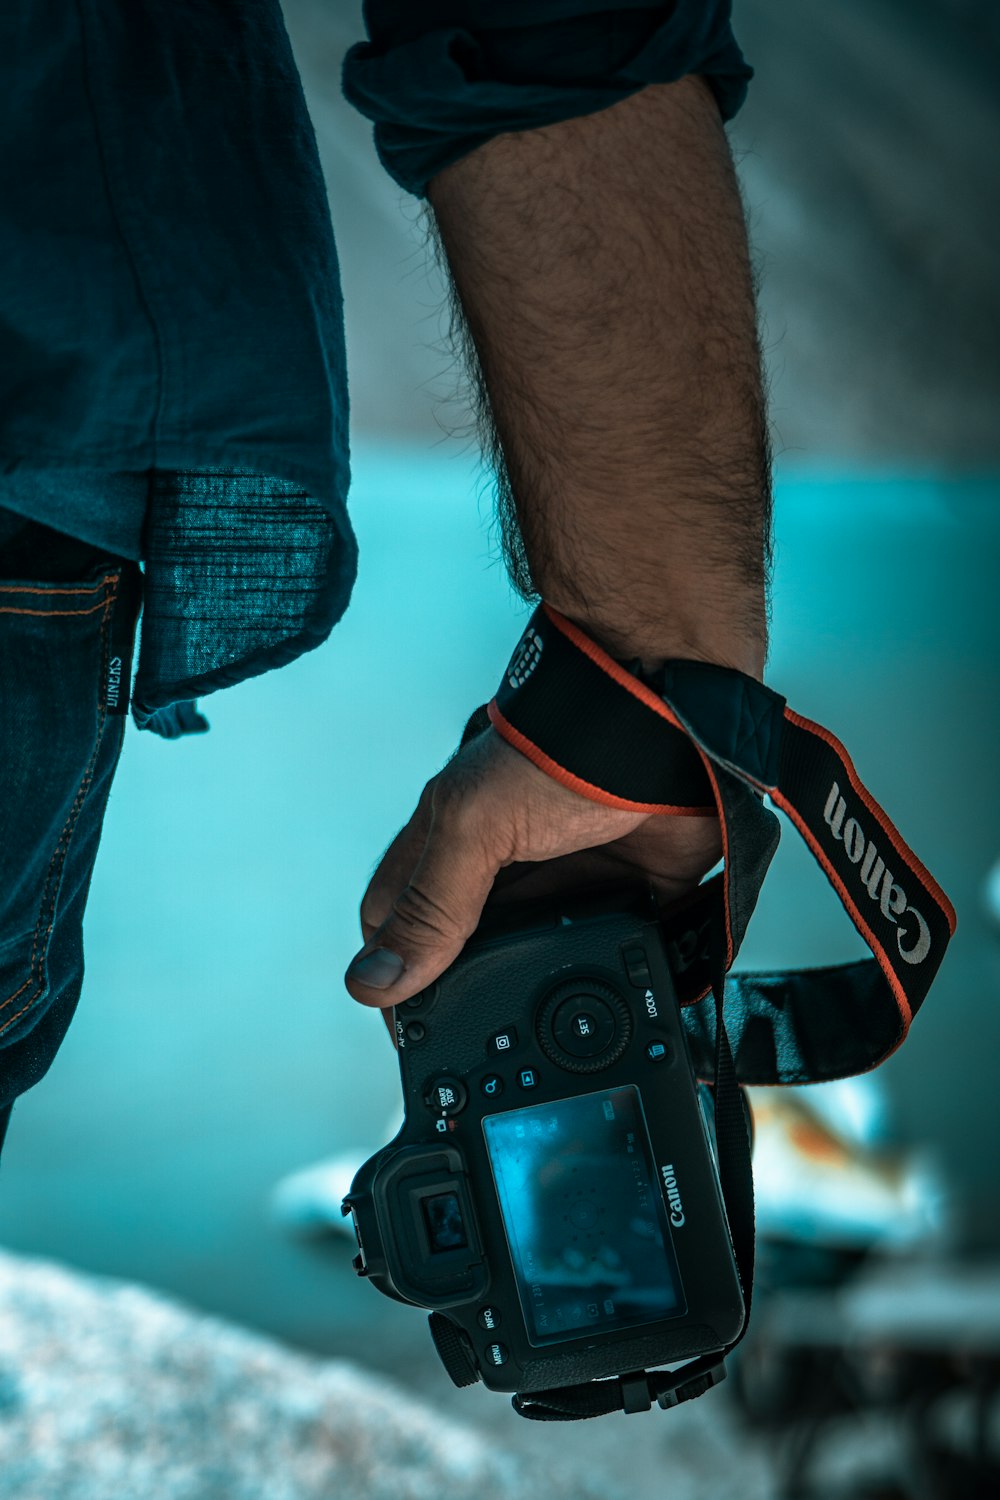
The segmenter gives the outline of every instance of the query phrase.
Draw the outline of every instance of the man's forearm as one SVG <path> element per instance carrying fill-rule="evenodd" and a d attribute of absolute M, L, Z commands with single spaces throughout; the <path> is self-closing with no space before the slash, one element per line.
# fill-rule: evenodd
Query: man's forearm
<path fill-rule="evenodd" d="M 743 213 L 727 142 L 711 93 L 699 78 L 650 87 L 608 110 L 532 131 L 497 137 L 431 179 L 428 195 L 479 362 L 536 591 L 619 656 L 640 656 L 650 664 L 671 656 L 700 656 L 761 674 L 766 647 L 766 571 L 769 548 L 770 464 L 752 286 Z"/>

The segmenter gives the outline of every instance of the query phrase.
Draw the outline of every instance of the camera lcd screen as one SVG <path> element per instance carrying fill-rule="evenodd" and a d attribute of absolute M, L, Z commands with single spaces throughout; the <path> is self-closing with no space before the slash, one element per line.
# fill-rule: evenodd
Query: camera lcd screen
<path fill-rule="evenodd" d="M 484 1117 L 483 1127 L 530 1343 L 540 1345 L 648 1323 L 684 1312 L 683 1294 L 638 1089 L 631 1085 Z"/>

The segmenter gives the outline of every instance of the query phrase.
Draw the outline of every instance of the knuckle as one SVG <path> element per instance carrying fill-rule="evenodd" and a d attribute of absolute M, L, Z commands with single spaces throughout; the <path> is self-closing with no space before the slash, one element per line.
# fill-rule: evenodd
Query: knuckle
<path fill-rule="evenodd" d="M 440 839 L 460 845 L 467 851 L 477 851 L 487 862 L 503 855 L 511 841 L 511 831 L 514 821 L 514 810 L 509 800 L 501 797 L 498 789 L 479 779 L 442 777 L 434 790 L 433 811 L 435 832 Z"/>
<path fill-rule="evenodd" d="M 470 801 L 470 787 L 465 777 L 442 773 L 431 782 L 425 790 L 430 794 L 430 806 L 436 820 L 454 818 Z"/>
<path fill-rule="evenodd" d="M 448 906 L 418 885 L 410 884 L 401 893 L 393 905 L 393 915 L 412 937 L 430 939 L 452 939 L 456 934 L 456 922 Z"/>

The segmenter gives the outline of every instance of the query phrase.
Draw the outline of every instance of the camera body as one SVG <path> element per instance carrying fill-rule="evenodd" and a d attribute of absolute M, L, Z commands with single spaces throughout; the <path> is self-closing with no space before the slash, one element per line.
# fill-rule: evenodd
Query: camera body
<path fill-rule="evenodd" d="M 342 1210 L 353 1214 L 359 1249 L 354 1266 L 386 1295 L 430 1310 L 435 1345 L 454 1382 L 525 1394 L 668 1364 L 724 1348 L 742 1329 L 744 1306 L 715 1162 L 709 1094 L 694 1076 L 653 897 L 646 887 L 562 897 L 551 905 L 489 913 L 454 964 L 428 989 L 397 1006 L 394 1015 L 406 1119 L 397 1137 L 360 1167 Z"/>

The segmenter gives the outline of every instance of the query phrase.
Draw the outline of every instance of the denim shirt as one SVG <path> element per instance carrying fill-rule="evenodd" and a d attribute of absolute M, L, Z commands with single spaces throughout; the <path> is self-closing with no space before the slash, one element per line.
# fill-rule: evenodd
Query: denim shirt
<path fill-rule="evenodd" d="M 132 709 L 137 724 L 169 736 L 207 727 L 191 700 L 289 661 L 324 640 L 348 604 L 358 561 L 346 504 L 350 478 L 345 340 L 337 255 L 314 135 L 278 1 L 38 0 L 0 10 L 3 140 L 0 177 L 0 507 L 143 563 L 143 631 Z M 731 35 L 729 0 L 422 0 L 365 0 L 365 39 L 346 53 L 342 83 L 346 98 L 373 123 L 378 159 L 400 186 L 421 197 L 434 174 L 496 135 L 602 110 L 647 85 L 698 72 L 707 77 L 726 121 L 740 108 L 751 73 Z"/>

